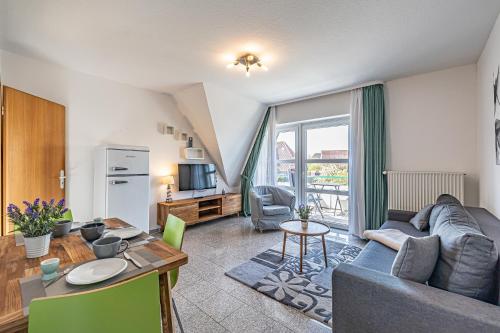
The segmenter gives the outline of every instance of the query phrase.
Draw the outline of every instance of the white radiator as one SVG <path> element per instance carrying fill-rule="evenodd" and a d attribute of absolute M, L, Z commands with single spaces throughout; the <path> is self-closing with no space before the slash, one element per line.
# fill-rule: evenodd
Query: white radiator
<path fill-rule="evenodd" d="M 387 177 L 388 195 L 388 209 L 415 211 L 419 210 L 426 205 L 434 202 L 439 195 L 447 193 L 452 195 L 464 203 L 464 173 L 450 172 L 419 172 L 397 171 L 384 171 Z"/>

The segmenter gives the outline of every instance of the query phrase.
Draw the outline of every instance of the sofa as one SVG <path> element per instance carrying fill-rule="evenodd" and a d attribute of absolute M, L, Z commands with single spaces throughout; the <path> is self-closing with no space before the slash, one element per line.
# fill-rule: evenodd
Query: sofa
<path fill-rule="evenodd" d="M 293 219 L 294 215 L 294 209 L 296 200 L 295 195 L 284 189 L 273 186 L 256 186 L 251 189 L 250 194 L 251 218 L 252 222 L 257 230 L 261 231 L 266 230 L 272 230 L 279 229 L 279 223 Z"/>
<path fill-rule="evenodd" d="M 397 255 L 397 251 L 371 240 L 351 264 L 340 263 L 332 273 L 333 323 L 333 332 L 339 333 L 348 332 L 494 332 L 500 332 L 500 308 L 499 304 L 500 274 L 499 260 L 493 264 L 493 271 L 491 275 L 493 282 L 488 302 L 469 297 L 456 293 L 393 276 L 391 272 L 392 265 Z M 478 224 L 481 232 L 492 241 L 494 251 L 500 248 L 500 221 L 484 208 L 462 207 Z M 416 213 L 397 211 L 390 211 L 388 220 L 382 225 L 381 229 L 397 229 L 413 237 L 429 236 L 429 231 L 418 231 L 409 221 Z"/>

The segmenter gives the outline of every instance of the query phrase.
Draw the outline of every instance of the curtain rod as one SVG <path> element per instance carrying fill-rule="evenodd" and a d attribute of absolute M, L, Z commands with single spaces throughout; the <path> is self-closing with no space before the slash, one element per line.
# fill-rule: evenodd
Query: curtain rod
<path fill-rule="evenodd" d="M 369 86 L 377 84 L 384 84 L 384 81 L 376 80 L 378 81 L 371 81 L 361 84 L 340 89 L 332 90 L 319 93 L 305 96 L 297 98 L 286 100 L 275 103 L 270 104 L 269 106 L 276 106 L 297 102 L 312 99 L 333 94 L 341 93 L 344 92 Z"/>

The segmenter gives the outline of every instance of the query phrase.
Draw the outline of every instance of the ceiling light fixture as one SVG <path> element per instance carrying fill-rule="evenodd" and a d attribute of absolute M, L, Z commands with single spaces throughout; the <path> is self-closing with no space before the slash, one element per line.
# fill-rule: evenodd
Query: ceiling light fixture
<path fill-rule="evenodd" d="M 235 67 L 239 65 L 243 65 L 245 68 L 246 72 L 246 76 L 249 77 L 250 75 L 250 68 L 255 65 L 264 70 L 265 71 L 269 70 L 266 66 L 261 63 L 261 61 L 258 56 L 255 55 L 250 53 L 248 53 L 239 57 L 226 66 L 229 68 Z"/>

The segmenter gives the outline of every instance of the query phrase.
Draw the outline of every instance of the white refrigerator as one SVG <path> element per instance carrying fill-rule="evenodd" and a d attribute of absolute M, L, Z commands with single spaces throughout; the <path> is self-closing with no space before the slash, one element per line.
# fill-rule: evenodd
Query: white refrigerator
<path fill-rule="evenodd" d="M 98 147 L 95 152 L 94 163 L 94 217 L 112 218 L 117 217 L 149 234 L 149 189 L 150 185 L 149 174 L 149 151 L 148 147 L 142 147 L 109 145 Z"/>

